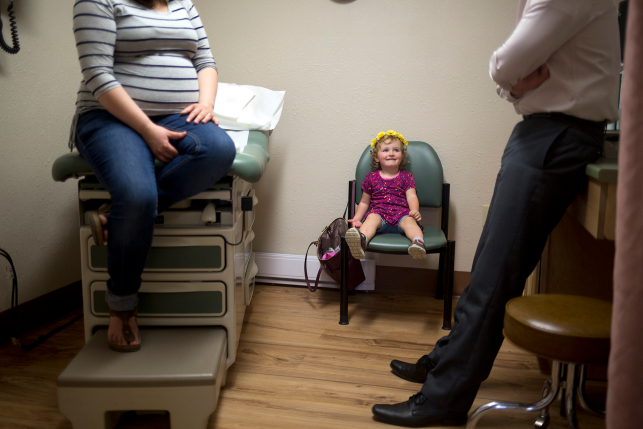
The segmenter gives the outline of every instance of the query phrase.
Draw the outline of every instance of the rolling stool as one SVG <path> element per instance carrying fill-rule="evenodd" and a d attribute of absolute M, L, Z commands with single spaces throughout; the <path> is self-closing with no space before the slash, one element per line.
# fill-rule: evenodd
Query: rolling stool
<path fill-rule="evenodd" d="M 578 428 L 575 405 L 576 395 L 583 408 L 597 415 L 605 416 L 604 412 L 594 410 L 589 405 L 585 397 L 585 377 L 587 364 L 607 364 L 610 346 L 611 303 L 587 297 L 567 295 L 544 294 L 540 295 L 523 296 L 510 300 L 506 306 L 503 333 L 506 339 L 518 347 L 544 358 L 553 360 L 551 379 L 546 381 L 543 387 L 543 399 L 533 404 L 527 404 L 507 402 L 493 402 L 480 406 L 469 417 L 466 429 L 473 429 L 482 415 L 488 411 L 504 409 L 526 411 L 541 411 L 535 424 L 535 428 L 546 428 L 549 423 L 548 407 L 556 398 L 562 388 L 561 414 L 566 413 L 569 427 L 573 429 Z M 568 371 L 570 376 L 565 380 Z"/>

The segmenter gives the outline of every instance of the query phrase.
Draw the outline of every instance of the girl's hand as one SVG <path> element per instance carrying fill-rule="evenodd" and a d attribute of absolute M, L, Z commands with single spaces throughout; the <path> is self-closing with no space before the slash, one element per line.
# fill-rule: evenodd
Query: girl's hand
<path fill-rule="evenodd" d="M 144 140 L 152 152 L 155 158 L 163 162 L 167 163 L 178 157 L 179 154 L 176 148 L 170 143 L 170 139 L 180 140 L 187 135 L 185 131 L 181 132 L 177 132 L 169 130 L 153 123 L 142 136 Z"/>
<path fill-rule="evenodd" d="M 358 228 L 362 226 L 362 222 L 356 219 L 349 219 L 347 222 L 351 224 L 353 227 Z"/>
<path fill-rule="evenodd" d="M 203 104 L 199 103 L 195 103 L 183 109 L 180 113 L 182 115 L 188 114 L 186 121 L 188 123 L 194 120 L 194 124 L 205 123 L 212 121 L 217 125 L 219 125 L 219 120 L 214 116 L 213 107 Z"/>
<path fill-rule="evenodd" d="M 418 210 L 412 210 L 409 212 L 409 216 L 413 217 L 417 222 L 421 221 L 421 216 Z"/>

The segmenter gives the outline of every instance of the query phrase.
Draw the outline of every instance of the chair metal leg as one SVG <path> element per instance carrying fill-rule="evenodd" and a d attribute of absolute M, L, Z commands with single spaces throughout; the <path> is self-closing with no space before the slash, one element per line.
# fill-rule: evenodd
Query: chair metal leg
<path fill-rule="evenodd" d="M 444 291 L 446 286 L 445 281 L 447 277 L 446 274 L 446 264 L 448 253 L 448 246 L 443 249 L 439 254 L 439 262 L 437 284 L 435 298 L 439 300 L 444 298 Z"/>
<path fill-rule="evenodd" d="M 606 410 L 598 410 L 592 407 L 588 402 L 586 398 L 585 391 L 585 387 L 587 368 L 586 364 L 580 367 L 580 377 L 577 394 L 580 405 L 586 410 L 597 416 L 605 418 L 606 414 Z"/>
<path fill-rule="evenodd" d="M 453 287 L 454 257 L 455 259 L 455 241 L 451 240 L 447 240 L 447 247 L 446 268 L 444 276 L 446 279 L 446 287 L 444 295 L 443 323 L 442 330 L 451 330 L 452 326 L 452 309 Z"/>
<path fill-rule="evenodd" d="M 348 268 L 348 263 L 349 259 L 348 254 L 349 250 L 344 235 L 341 238 L 340 250 L 341 254 L 341 267 L 340 290 L 340 318 L 339 325 L 348 325 Z"/>
<path fill-rule="evenodd" d="M 541 410 L 548 407 L 555 399 L 559 393 L 561 368 L 561 362 L 554 361 L 552 369 L 551 387 L 546 397 L 535 403 L 531 404 L 527 404 L 508 402 L 492 402 L 478 407 L 470 416 L 467 423 L 466 429 L 474 429 L 481 416 L 489 411 L 506 409 L 529 412 Z"/>
<path fill-rule="evenodd" d="M 578 387 L 578 375 L 579 369 L 578 365 L 574 364 L 569 364 L 569 372 L 568 390 L 567 394 L 564 398 L 568 424 L 569 429 L 579 429 L 577 420 L 576 411 L 575 399 L 576 391 Z"/>

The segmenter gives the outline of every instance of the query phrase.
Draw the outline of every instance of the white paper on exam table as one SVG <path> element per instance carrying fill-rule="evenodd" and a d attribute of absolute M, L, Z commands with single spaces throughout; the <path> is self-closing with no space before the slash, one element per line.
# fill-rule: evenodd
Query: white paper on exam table
<path fill-rule="evenodd" d="M 255 95 L 251 90 L 243 86 L 233 84 L 219 83 L 218 86 L 214 109 L 215 115 L 220 118 L 223 117 L 237 119 L 242 110 L 246 106 Z"/>
<path fill-rule="evenodd" d="M 241 99 L 241 92 L 246 89 L 252 92 L 254 96 L 241 111 L 237 118 L 230 117 L 234 113 L 231 109 L 226 113 L 218 116 L 221 128 L 228 130 L 263 130 L 268 131 L 274 129 L 279 121 L 283 108 L 283 104 L 285 91 L 274 91 L 260 87 L 248 85 L 239 85 L 219 83 L 219 87 L 225 86 L 229 97 L 233 99 Z M 215 101 L 215 112 L 219 109 Z M 234 93 L 239 93 L 239 95 L 234 95 Z M 217 94 L 217 101 L 219 97 Z"/>
<path fill-rule="evenodd" d="M 227 134 L 231 137 L 235 145 L 236 153 L 242 153 L 244 149 L 247 144 L 249 135 L 249 130 L 225 130 Z"/>

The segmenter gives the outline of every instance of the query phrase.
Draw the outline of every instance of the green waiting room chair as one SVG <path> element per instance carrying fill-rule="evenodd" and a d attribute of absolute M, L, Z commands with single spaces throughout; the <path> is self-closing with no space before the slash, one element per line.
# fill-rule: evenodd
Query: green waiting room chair
<path fill-rule="evenodd" d="M 452 305 L 455 241 L 448 239 L 448 229 L 450 185 L 443 182 L 443 171 L 441 162 L 436 152 L 429 144 L 419 141 L 409 141 L 407 148 L 410 161 L 406 169 L 414 176 L 420 207 L 441 208 L 441 227 L 423 225 L 426 254 L 439 254 L 439 267 L 436 294 L 436 299 L 444 299 L 443 322 L 442 329 L 450 330 L 452 326 Z M 376 253 L 397 254 L 408 254 L 410 240 L 401 234 L 376 234 L 368 244 L 367 251 Z M 356 179 L 349 182 L 349 219 L 353 218 L 356 207 L 362 196 L 361 185 L 366 176 L 371 170 L 370 144 L 363 152 L 357 165 L 355 175 Z M 348 325 L 348 255 L 349 250 L 342 236 L 341 245 L 340 320 L 340 324 Z"/>

